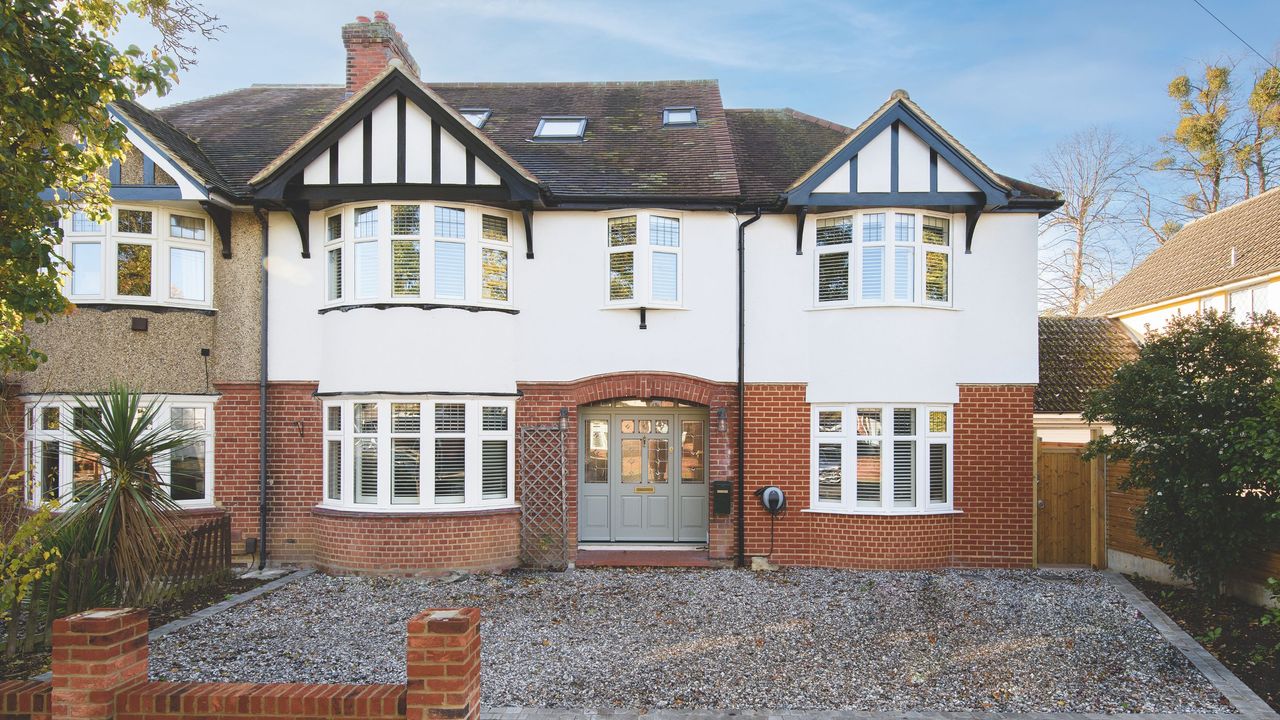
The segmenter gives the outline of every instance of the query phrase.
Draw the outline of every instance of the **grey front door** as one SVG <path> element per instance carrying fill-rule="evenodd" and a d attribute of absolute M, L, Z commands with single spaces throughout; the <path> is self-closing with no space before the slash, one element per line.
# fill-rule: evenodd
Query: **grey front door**
<path fill-rule="evenodd" d="M 707 538 L 706 411 L 674 411 L 656 412 L 652 409 L 631 408 L 608 411 L 583 411 L 579 492 L 579 534 L 582 541 L 706 542 Z"/>

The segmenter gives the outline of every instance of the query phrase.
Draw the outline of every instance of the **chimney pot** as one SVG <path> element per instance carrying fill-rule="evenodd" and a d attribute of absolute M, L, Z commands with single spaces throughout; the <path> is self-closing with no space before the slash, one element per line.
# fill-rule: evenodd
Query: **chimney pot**
<path fill-rule="evenodd" d="M 358 16 L 355 22 L 342 26 L 342 37 L 346 52 L 346 91 L 348 96 L 358 92 L 372 79 L 384 71 L 393 59 L 400 60 L 402 70 L 415 76 L 419 76 L 419 67 L 414 60 L 402 35 L 390 21 L 386 11 L 378 10 L 373 13 L 373 22 L 366 16 Z"/>
<path fill-rule="evenodd" d="M 370 18 L 366 16 L 356 16 L 356 22 L 363 23 L 370 23 Z"/>
<path fill-rule="evenodd" d="M 389 22 L 389 16 L 387 12 L 382 10 L 376 10 L 374 13 L 374 20 L 382 22 Z"/>

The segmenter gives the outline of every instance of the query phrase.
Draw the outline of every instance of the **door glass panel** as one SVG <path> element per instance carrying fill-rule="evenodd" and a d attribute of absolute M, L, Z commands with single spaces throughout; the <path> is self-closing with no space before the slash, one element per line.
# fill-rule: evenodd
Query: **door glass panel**
<path fill-rule="evenodd" d="M 670 444 L 668 439 L 654 439 L 649 439 L 648 458 L 649 482 L 656 484 L 665 484 L 669 482 L 669 475 Z"/>
<path fill-rule="evenodd" d="M 685 483 L 702 483 L 705 479 L 705 436 L 704 423 L 700 421 L 682 421 L 681 426 L 681 481 Z"/>
<path fill-rule="evenodd" d="M 625 419 L 621 421 L 620 430 L 623 434 L 631 434 L 635 433 L 635 421 L 631 419 Z"/>
<path fill-rule="evenodd" d="M 639 421 L 639 434 L 648 434 L 653 432 L 652 427 L 652 421 L 650 420 L 644 419 Z"/>
<path fill-rule="evenodd" d="M 623 439 L 621 443 L 620 474 L 622 484 L 640 484 L 642 475 L 642 439 Z M 624 427 L 628 421 L 623 421 Z"/>
<path fill-rule="evenodd" d="M 656 420 L 654 425 L 656 433 L 663 434 L 667 434 L 670 430 L 670 426 L 669 421 L 660 419 L 661 420 Z"/>
<path fill-rule="evenodd" d="M 608 484 L 609 421 L 605 419 L 593 420 L 589 421 L 588 434 L 588 449 L 585 464 L 585 474 L 584 483 Z"/>

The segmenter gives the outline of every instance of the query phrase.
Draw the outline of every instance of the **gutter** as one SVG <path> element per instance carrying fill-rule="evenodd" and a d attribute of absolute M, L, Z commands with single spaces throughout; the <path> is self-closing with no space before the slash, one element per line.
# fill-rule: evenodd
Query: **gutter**
<path fill-rule="evenodd" d="M 259 570 L 266 568 L 267 542 L 267 521 L 268 505 L 267 501 L 268 479 L 267 405 L 268 385 L 268 302 L 269 279 L 267 264 L 269 245 L 269 213 L 261 208 L 255 208 L 254 212 L 258 217 L 262 240 L 260 271 L 260 285 L 262 294 L 260 308 L 259 406 L 258 419 L 259 445 L 258 455 L 259 475 L 259 499 L 258 503 L 259 525 Z"/>
<path fill-rule="evenodd" d="M 745 228 L 761 218 L 761 210 L 757 206 L 751 218 L 738 224 L 737 250 L 738 274 L 738 300 L 737 304 L 738 322 L 737 367 L 737 424 L 736 433 L 737 469 L 737 521 L 736 534 L 737 548 L 736 567 L 745 568 L 745 470 L 744 447 L 745 355 Z"/>

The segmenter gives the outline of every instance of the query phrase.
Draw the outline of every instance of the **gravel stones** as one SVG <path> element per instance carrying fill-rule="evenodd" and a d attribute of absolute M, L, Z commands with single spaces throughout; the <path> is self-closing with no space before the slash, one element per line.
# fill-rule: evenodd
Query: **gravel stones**
<path fill-rule="evenodd" d="M 728 570 L 638 570 L 604 569 L 462 577 L 452 581 L 311 576 L 151 643 L 150 673 L 155 680 L 250 682 L 403 683 L 406 620 L 426 607 L 476 606 L 482 610 L 482 700 L 487 707 L 897 710 L 1120 712 L 1232 712 L 1212 685 L 1098 574 L 1086 571 L 858 572 L 792 568 L 762 575 Z"/>

